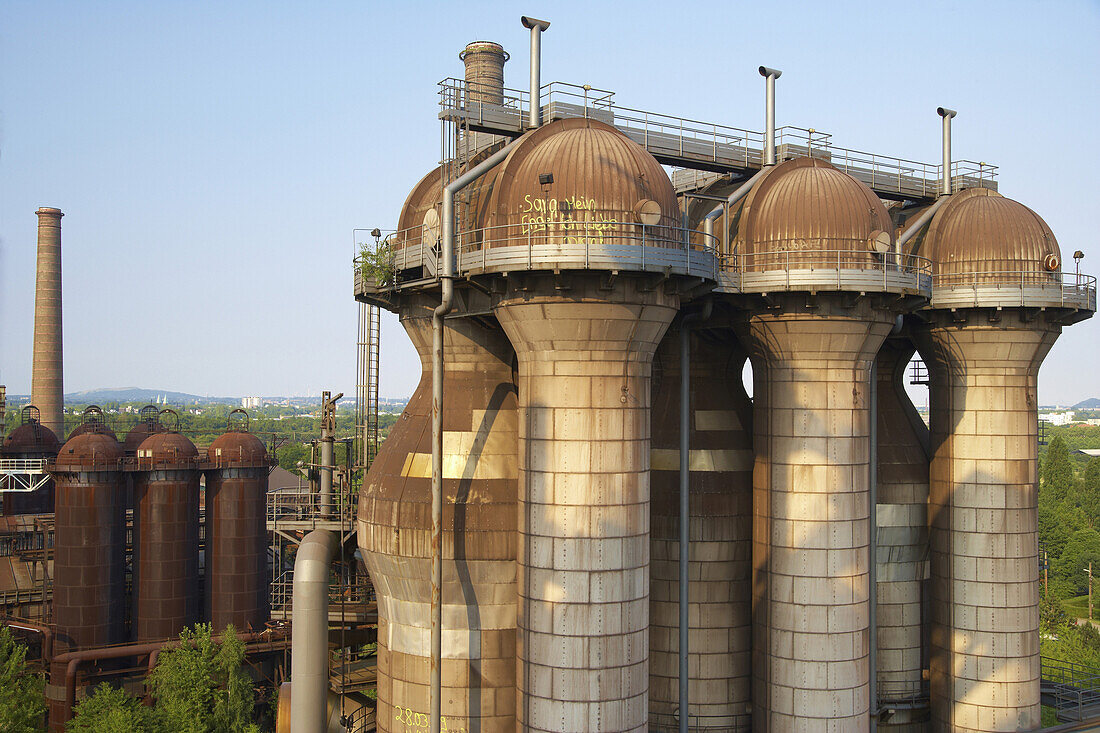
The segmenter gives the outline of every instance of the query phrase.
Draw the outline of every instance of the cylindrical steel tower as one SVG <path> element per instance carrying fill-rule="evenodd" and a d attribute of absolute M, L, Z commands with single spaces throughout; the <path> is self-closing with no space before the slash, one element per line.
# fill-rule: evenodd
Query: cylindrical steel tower
<path fill-rule="evenodd" d="M 444 470 L 442 714 L 449 729 L 511 731 L 515 729 L 516 524 L 517 420 L 512 348 L 497 326 L 468 319 L 451 319 L 444 330 Z M 423 379 L 382 446 L 365 479 L 359 506 L 358 537 L 363 559 L 378 596 L 378 730 L 403 732 L 405 713 L 422 714 L 429 709 L 431 538 L 432 370 L 432 298 L 414 295 L 402 297 L 401 321 L 422 358 Z"/>
<path fill-rule="evenodd" d="M 823 161 L 806 158 L 775 165 L 747 197 L 738 221 L 736 262 L 744 293 L 762 292 L 760 300 L 742 299 L 750 311 L 740 331 L 753 359 L 756 468 L 754 472 L 753 730 L 866 730 L 871 711 L 871 469 L 871 365 L 907 295 L 919 295 L 919 274 L 901 263 L 886 261 L 880 247 L 892 243 L 891 224 L 884 206 L 866 186 Z"/>
<path fill-rule="evenodd" d="M 61 445 L 53 432 L 40 423 L 40 413 L 34 405 L 28 405 L 21 410 L 21 424 L 11 433 L 3 447 L 2 454 L 4 458 L 21 459 L 52 459 L 56 457 Z M 3 512 L 5 516 L 24 514 L 50 513 L 54 511 L 54 483 L 51 479 L 44 486 L 32 493 L 14 492 L 5 492 L 3 499 Z"/>
<path fill-rule="evenodd" d="M 270 573 L 267 564 L 266 498 L 269 461 L 263 441 L 244 430 L 235 430 L 231 428 L 209 446 L 207 454 L 206 484 L 205 589 L 206 618 L 218 632 L 231 623 L 239 630 L 260 630 L 269 619 Z"/>
<path fill-rule="evenodd" d="M 728 329 L 705 330 L 705 324 L 691 332 L 691 391 L 690 458 L 689 665 L 690 669 L 689 724 L 692 730 L 748 730 L 751 694 L 752 404 L 741 382 L 746 353 Z M 678 731 L 679 577 L 679 489 L 680 331 L 675 321 L 657 349 L 652 387 L 650 645 L 649 723 L 651 731 Z"/>
<path fill-rule="evenodd" d="M 57 630 L 54 645 L 54 653 L 118 644 L 125 641 L 125 591 L 124 584 L 125 518 L 122 500 L 122 453 L 118 442 L 110 435 L 89 431 L 70 440 L 61 448 L 52 471 L 55 483 L 55 530 L 53 610 Z M 51 685 L 48 693 L 51 731 L 62 732 L 69 713 L 65 700 L 65 663 L 51 668 Z"/>
<path fill-rule="evenodd" d="M 914 333 L 929 369 L 933 458 L 930 471 L 931 659 L 931 709 L 934 731 L 1034 730 L 1040 726 L 1039 589 L 1037 547 L 1037 372 L 1063 325 L 1091 316 L 1096 304 L 1094 284 L 1061 275 L 1058 245 L 1048 225 L 1030 209 L 986 189 L 969 189 L 953 195 L 939 210 L 917 243 L 919 253 L 933 259 L 935 276 L 931 309 L 923 313 L 928 324 Z"/>
<path fill-rule="evenodd" d="M 922 698 L 922 674 L 926 661 L 927 635 L 924 631 L 924 589 L 928 565 L 927 511 L 929 472 L 929 432 L 904 388 L 905 370 L 916 349 L 906 334 L 888 338 L 880 349 L 876 360 L 877 458 L 876 515 L 876 652 L 877 697 L 887 705 L 893 702 L 896 712 L 878 728 L 896 733 L 924 731 L 928 724 L 916 721 L 927 718 L 927 710 L 912 710 L 912 701 Z"/>
<path fill-rule="evenodd" d="M 517 722 L 522 730 L 646 730 L 648 714 L 650 379 L 653 354 L 679 305 L 679 295 L 642 277 L 620 271 L 619 278 L 591 269 L 512 280 L 494 310 L 517 353 L 519 364 L 520 448 L 520 522 Z M 622 133 L 593 119 L 555 121 L 529 133 L 503 163 L 489 204 L 487 255 L 523 248 L 533 258 L 578 259 L 578 268 L 642 245 L 679 247 L 679 210 L 670 181 L 656 160 Z M 644 212 L 656 227 L 648 232 L 637 223 Z"/>
<path fill-rule="evenodd" d="M 137 449 L 137 471 L 135 475 L 133 562 L 134 571 L 133 638 L 137 643 L 175 638 L 183 628 L 199 620 L 198 554 L 199 526 L 198 504 L 199 492 L 198 451 L 190 440 L 176 432 L 161 432 L 148 437 Z"/>
<path fill-rule="evenodd" d="M 57 208 L 39 208 L 36 212 L 38 219 L 38 230 L 31 402 L 41 410 L 41 422 L 57 436 L 64 436 L 62 296 L 61 222 L 63 213 Z"/>

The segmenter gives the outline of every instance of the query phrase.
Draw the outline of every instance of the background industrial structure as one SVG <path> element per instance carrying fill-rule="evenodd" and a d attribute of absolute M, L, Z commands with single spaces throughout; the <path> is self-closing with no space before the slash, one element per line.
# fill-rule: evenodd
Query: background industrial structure
<path fill-rule="evenodd" d="M 529 90 L 504 87 L 505 49 L 482 40 L 464 50 L 465 78 L 441 81 L 442 163 L 413 188 L 392 231 L 356 262 L 355 295 L 360 304 L 357 442 L 344 467 L 334 465 L 332 420 L 338 396 L 322 398 L 322 428 L 306 489 L 268 493 L 269 452 L 241 420 L 202 451 L 178 432 L 171 411 L 146 410 L 121 442 L 94 409 L 62 445 L 60 210 L 40 208 L 33 399 L 4 450 L 5 508 L 24 534 L 18 566 L 32 593 L 5 597 L 6 608 L 30 611 L 10 624 L 39 634 L 50 673 L 51 728 L 60 731 L 81 688 L 104 675 L 122 680 L 189 622 L 241 628 L 258 656 L 288 646 L 284 620 L 293 617 L 293 683 L 281 699 L 280 730 L 454 730 L 808 730 L 989 731 L 1038 729 L 1043 680 L 1039 654 L 1036 525 L 1036 374 L 1060 330 L 1095 311 L 1095 278 L 1064 273 L 1057 238 L 1037 214 L 997 192 L 995 167 L 950 157 L 951 110 L 942 108 L 944 159 L 938 166 L 843 149 L 812 129 L 774 127 L 775 69 L 760 67 L 767 89 L 764 133 L 621 107 L 607 91 L 540 80 L 541 20 L 523 18 L 532 38 Z M 422 359 L 423 379 L 387 441 L 377 447 L 378 308 L 396 312 Z M 377 594 L 377 707 L 370 711 L 347 680 L 348 651 L 375 637 L 364 583 L 357 582 L 355 547 Z M 926 428 L 904 392 L 904 370 L 917 350 L 928 367 L 932 422 Z M 740 379 L 746 359 L 752 363 L 752 398 Z M 330 649 L 342 650 L 344 674 L 332 671 Z"/>

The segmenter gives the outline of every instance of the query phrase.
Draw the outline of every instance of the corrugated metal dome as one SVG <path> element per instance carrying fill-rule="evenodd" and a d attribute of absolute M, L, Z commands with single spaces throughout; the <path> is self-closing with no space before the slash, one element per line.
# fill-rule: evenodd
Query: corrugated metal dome
<path fill-rule="evenodd" d="M 421 240 L 421 228 L 425 223 L 424 216 L 431 210 L 435 210 L 438 216 L 438 206 L 442 199 L 442 166 L 437 166 L 420 180 L 411 191 L 402 207 L 398 220 L 398 233 L 394 243 L 394 249 L 418 245 Z"/>
<path fill-rule="evenodd" d="M 592 119 L 573 118 L 555 121 L 529 133 L 511 152 L 500 168 L 495 189 L 489 202 L 487 226 L 512 225 L 510 235 L 516 238 L 525 237 L 519 230 L 536 222 L 534 226 L 544 232 L 566 236 L 571 232 L 583 233 L 585 226 L 605 222 L 639 222 L 639 203 L 653 201 L 659 208 L 659 226 L 680 226 L 680 213 L 674 189 L 666 173 L 654 157 L 614 127 Z"/>
<path fill-rule="evenodd" d="M 780 252 L 819 253 L 823 251 L 857 252 L 864 253 L 872 251 L 874 242 L 892 244 L 894 227 L 885 206 L 866 185 L 826 162 L 815 158 L 797 158 L 777 165 L 754 189 L 747 197 L 738 228 L 739 251 L 748 256 L 746 266 L 751 270 L 755 264 L 764 265 L 768 254 Z"/>
<path fill-rule="evenodd" d="M 92 420 L 78 425 L 69 435 L 69 440 L 84 434 L 93 432 L 95 433 L 108 435 L 117 442 L 117 437 L 113 430 L 103 423 L 96 420 Z"/>
<path fill-rule="evenodd" d="M 208 449 L 207 453 L 209 460 L 219 466 L 230 466 L 255 467 L 267 465 L 267 456 L 266 449 L 262 441 L 251 433 L 240 431 L 225 432 L 212 442 Z"/>
<path fill-rule="evenodd" d="M 936 285 L 951 285 L 952 276 L 972 275 L 979 273 L 1047 273 L 1060 271 L 1061 262 L 1060 250 L 1054 234 L 1043 219 L 1026 206 L 986 188 L 971 188 L 952 195 L 935 215 L 917 245 L 916 253 L 932 259 Z"/>
<path fill-rule="evenodd" d="M 59 451 L 55 465 L 60 470 L 85 468 L 91 465 L 98 467 L 109 467 L 123 457 L 122 447 L 112 434 L 102 432 L 95 427 L 89 427 L 93 423 L 84 423 L 85 431 L 75 437 L 71 437 Z"/>
<path fill-rule="evenodd" d="M 15 429 L 10 435 L 4 448 L 4 453 L 8 455 L 36 453 L 56 455 L 61 445 L 55 434 L 48 428 L 37 421 L 28 421 Z"/>
<path fill-rule="evenodd" d="M 193 442 L 182 434 L 174 432 L 160 432 L 149 436 L 139 445 L 138 452 L 139 458 L 158 461 L 171 460 L 184 460 L 195 459 L 198 455 L 198 451 Z"/>

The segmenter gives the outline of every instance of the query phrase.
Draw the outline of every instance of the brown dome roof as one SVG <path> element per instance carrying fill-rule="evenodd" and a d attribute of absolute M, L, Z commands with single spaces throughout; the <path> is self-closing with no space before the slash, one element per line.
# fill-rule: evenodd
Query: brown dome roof
<path fill-rule="evenodd" d="M 240 431 L 232 431 L 223 434 L 213 441 L 207 452 L 208 459 L 218 466 L 232 466 L 251 467 L 268 466 L 268 461 L 265 446 L 261 440 L 251 433 Z"/>
<path fill-rule="evenodd" d="M 164 428 L 154 421 L 141 420 L 127 433 L 123 446 L 126 453 L 131 454 L 137 451 L 140 446 L 152 435 L 162 432 Z"/>
<path fill-rule="evenodd" d="M 155 461 L 190 460 L 198 457 L 198 451 L 193 442 L 186 437 L 176 432 L 160 432 L 149 436 L 142 442 L 137 450 L 139 459 L 151 459 Z"/>
<path fill-rule="evenodd" d="M 69 441 L 76 437 L 91 432 L 108 435 L 117 441 L 117 435 L 105 424 L 94 420 L 82 424 L 73 429 L 69 435 Z"/>
<path fill-rule="evenodd" d="M 654 157 L 617 129 L 594 119 L 573 118 L 556 121 L 528 133 L 510 153 L 500 169 L 489 204 L 487 226 L 514 225 L 507 236 L 519 238 L 523 223 L 542 216 L 541 231 L 565 238 L 572 231 L 583 232 L 586 222 L 638 222 L 637 206 L 644 201 L 654 201 L 659 208 L 659 225 L 680 227 L 680 213 L 674 189 L 666 173 Z M 548 173 L 553 182 L 540 182 Z M 502 232 L 489 235 L 495 238 L 506 236 Z"/>
<path fill-rule="evenodd" d="M 971 188 L 952 195 L 936 214 L 923 234 L 917 254 L 932 259 L 934 275 L 941 278 L 936 284 L 951 285 L 943 276 L 982 273 L 1014 273 L 1023 272 L 1046 273 L 1060 270 L 1060 250 L 1056 239 L 1046 222 L 1033 211 L 1017 202 L 986 188 Z"/>
<path fill-rule="evenodd" d="M 114 467 L 123 454 L 121 446 L 111 433 L 99 432 L 85 424 L 87 430 L 66 442 L 59 452 L 56 461 L 57 468 L 63 470 L 70 468 L 92 467 L 109 468 Z"/>
<path fill-rule="evenodd" d="M 10 435 L 4 448 L 5 455 L 48 454 L 52 456 L 57 454 L 61 445 L 55 434 L 48 428 L 37 421 L 28 421 L 15 429 Z"/>
<path fill-rule="evenodd" d="M 894 228 L 887 210 L 875 194 L 861 182 L 824 161 L 814 158 L 798 158 L 779 164 L 755 187 L 746 200 L 738 229 L 739 251 L 747 255 L 763 255 L 776 252 L 807 252 L 836 251 L 869 252 L 876 237 L 885 236 L 892 244 Z M 754 265 L 751 256 L 746 263 L 750 268 Z"/>

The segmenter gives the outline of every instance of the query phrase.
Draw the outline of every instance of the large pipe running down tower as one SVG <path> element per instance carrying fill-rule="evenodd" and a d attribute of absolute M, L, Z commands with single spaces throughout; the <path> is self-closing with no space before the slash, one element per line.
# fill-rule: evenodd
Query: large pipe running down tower
<path fill-rule="evenodd" d="M 532 128 L 540 127 L 542 123 L 541 108 L 541 85 L 540 81 L 541 69 L 541 33 L 550 27 L 550 22 L 525 16 L 521 16 L 522 25 L 531 30 L 530 47 L 530 81 L 528 126 Z"/>
<path fill-rule="evenodd" d="M 61 234 L 61 219 L 64 215 L 59 209 L 42 207 L 36 211 L 38 219 L 37 262 L 36 279 L 31 403 L 39 408 L 42 424 L 63 440 L 65 435 L 63 419 L 63 351 Z"/>
<path fill-rule="evenodd" d="M 291 733 L 319 733 L 327 729 L 327 708 L 329 685 L 328 599 L 331 564 L 339 548 L 338 540 L 329 530 L 316 529 L 305 536 L 298 549 L 293 572 L 292 624 Z"/>
<path fill-rule="evenodd" d="M 441 304 L 433 311 L 432 370 L 432 534 L 431 539 L 432 567 L 431 602 L 432 603 L 429 733 L 440 733 L 441 719 L 442 607 L 442 586 L 443 582 L 442 555 L 443 510 L 442 503 L 443 477 L 443 386 L 444 379 L 443 318 L 453 310 L 455 265 L 455 194 L 504 161 L 513 148 L 520 143 L 521 138 L 504 147 L 444 187 L 442 205 L 442 245 Z"/>

